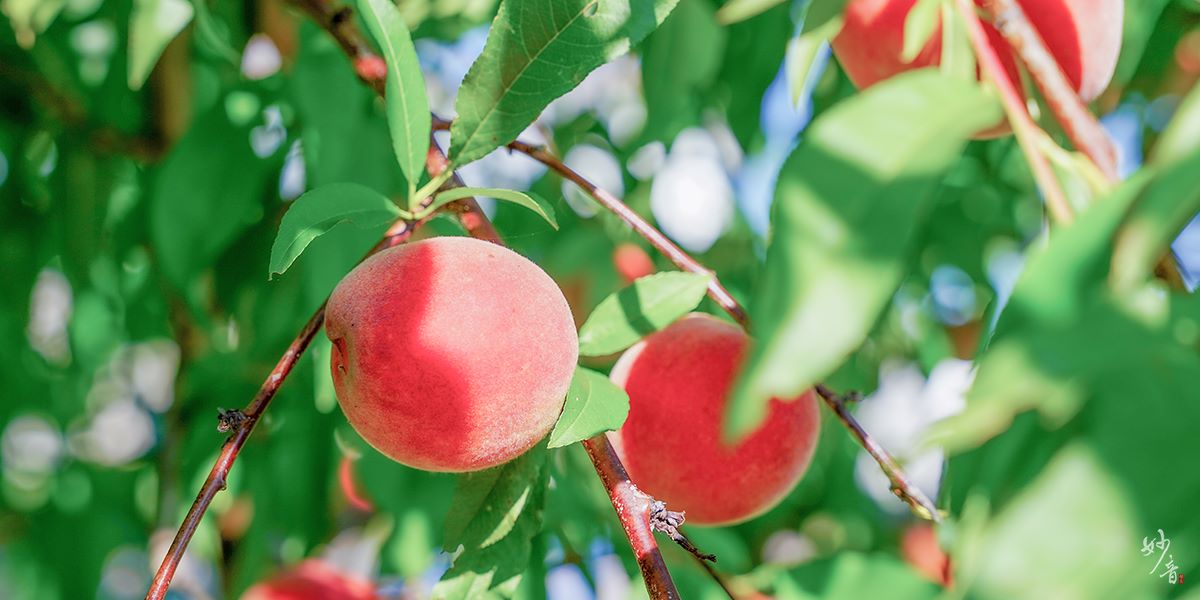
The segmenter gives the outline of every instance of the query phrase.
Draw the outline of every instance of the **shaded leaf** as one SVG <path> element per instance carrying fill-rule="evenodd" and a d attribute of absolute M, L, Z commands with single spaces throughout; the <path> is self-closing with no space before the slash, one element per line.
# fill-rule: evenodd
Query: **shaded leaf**
<path fill-rule="evenodd" d="M 700 123 L 700 112 L 703 107 L 702 92 L 708 89 L 720 68 L 725 46 L 725 30 L 717 25 L 709 0 L 680 0 L 679 4 L 658 30 L 649 37 L 642 52 L 642 83 L 647 110 L 646 124 L 643 135 L 652 139 L 671 140 L 682 129 Z"/>
<path fill-rule="evenodd" d="M 580 354 L 586 356 L 604 356 L 620 351 L 632 345 L 645 336 L 666 326 L 696 307 L 705 296 L 711 277 L 687 272 L 663 272 L 640 278 L 629 286 L 605 298 L 591 314 L 579 331 Z"/>
<path fill-rule="evenodd" d="M 360 11 L 372 35 L 379 44 L 387 64 L 386 93 L 387 113 L 393 148 L 400 166 L 408 182 L 411 196 L 424 171 L 425 161 L 430 142 L 431 116 L 422 73 L 409 31 L 395 5 L 389 0 L 358 0 Z"/>
<path fill-rule="evenodd" d="M 457 118 L 452 125 L 450 158 L 459 166 L 470 162 L 513 140 L 530 125 L 551 101 L 574 88 L 596 67 L 626 52 L 657 27 L 675 6 L 676 0 L 654 0 L 643 2 L 628 0 L 547 0 L 540 2 L 505 0 L 500 7 L 483 50 L 466 75 L 456 101 Z"/>
<path fill-rule="evenodd" d="M 434 589 L 433 598 L 441 600 L 488 598 L 511 598 L 515 591 L 528 564 L 532 546 L 531 540 L 541 529 L 543 504 L 548 477 L 546 446 L 542 443 L 514 460 L 495 468 L 461 475 L 447 519 L 444 539 L 446 549 L 451 551 L 461 545 L 462 551 Z"/>
<path fill-rule="evenodd" d="M 1135 288 L 1152 275 L 1156 262 L 1170 250 L 1170 245 L 1180 232 L 1200 211 L 1200 149 L 1185 157 L 1178 158 L 1170 162 L 1168 167 L 1159 169 L 1154 179 L 1140 195 L 1136 203 L 1123 223 L 1114 241 L 1112 263 L 1111 284 L 1118 292 Z"/>
<path fill-rule="evenodd" d="M 390 200 L 381 194 L 361 185 L 348 183 L 339 183 L 324 186 L 308 192 L 296 199 L 282 220 L 271 251 L 270 275 L 283 274 L 314 239 L 340 224 L 349 224 L 366 231 L 366 236 L 374 238 L 380 236 L 392 222 L 399 218 L 400 212 Z"/>
<path fill-rule="evenodd" d="M 210 265 L 246 228 L 262 217 L 261 199 L 266 189 L 271 162 L 258 158 L 250 148 L 248 127 L 236 127 L 230 123 L 223 109 L 219 108 L 196 120 L 189 132 L 177 144 L 158 170 L 151 189 L 150 218 L 150 233 L 164 272 L 173 283 L 183 285 L 200 270 Z"/>
<path fill-rule="evenodd" d="M 626 419 L 629 409 L 629 398 L 625 391 L 614 384 L 603 374 L 581 367 L 577 367 L 569 389 L 563 411 L 549 437 L 549 448 L 561 447 L 586 439 L 603 432 L 619 429 Z"/>
<path fill-rule="evenodd" d="M 726 413 L 726 432 L 737 434 L 749 430 L 763 418 L 769 398 L 792 398 L 835 369 L 864 339 L 890 300 L 907 266 L 907 246 L 922 219 L 927 197 L 972 134 L 1001 118 L 998 105 L 976 85 L 927 69 L 900 75 L 841 103 L 816 120 L 780 172 L 773 212 L 773 233 L 761 287 L 750 312 L 759 340 Z"/>

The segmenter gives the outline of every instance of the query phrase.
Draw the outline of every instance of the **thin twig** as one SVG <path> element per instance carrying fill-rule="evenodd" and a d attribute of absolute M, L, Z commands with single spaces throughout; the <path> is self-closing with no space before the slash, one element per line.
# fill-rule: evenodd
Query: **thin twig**
<path fill-rule="evenodd" d="M 889 480 L 892 492 L 909 506 L 917 516 L 937 523 L 941 523 L 941 515 L 932 501 L 911 482 L 906 474 L 895 460 L 857 421 L 846 407 L 847 399 L 835 393 L 823 384 L 817 384 L 814 389 L 878 464 Z"/>
<path fill-rule="evenodd" d="M 1117 168 L 1117 152 L 1112 140 L 1079 96 L 1070 82 L 1019 4 L 1013 0 L 991 0 L 984 4 L 996 28 L 1004 37 L 1025 66 L 1047 102 L 1050 111 L 1077 149 L 1089 158 L 1109 185 L 1121 180 Z M 1168 248 L 1155 264 L 1154 274 L 1178 291 L 1186 289 L 1175 257 Z"/>
<path fill-rule="evenodd" d="M 601 434 L 582 442 L 607 493 L 637 559 L 649 596 L 653 600 L 675 600 L 680 597 L 653 535 L 653 531 L 668 531 L 654 526 L 666 511 L 664 504 L 641 492 L 631 481 L 618 456 L 605 435 Z M 501 243 L 486 217 L 473 200 L 458 211 L 460 223 L 475 237 Z M 436 140 L 431 139 L 430 156 L 427 165 L 431 176 L 438 176 L 449 164 Z M 682 513 L 670 513 L 675 516 L 673 530 L 684 521 Z M 449 184 L 462 186 L 464 182 L 454 173 Z M 480 227 L 478 223 L 487 223 L 487 227 Z"/>
<path fill-rule="evenodd" d="M 218 457 L 164 557 L 146 595 L 146 600 L 163 600 L 183 555 L 203 516 L 217 493 L 225 489 L 228 475 L 242 448 L 282 384 L 323 324 L 325 308 L 324 302 L 315 312 L 297 335 L 246 408 L 239 411 L 223 411 L 217 428 L 228 427 L 232 432 L 221 447 Z M 389 229 L 385 237 L 368 252 L 368 256 L 383 249 L 397 245 L 408 240 L 416 225 L 400 220 Z M 229 419 L 230 413 L 238 416 Z"/>
<path fill-rule="evenodd" d="M 682 268 L 695 272 L 712 273 L 667 239 L 615 196 L 592 183 L 542 148 L 515 140 L 507 146 L 511 149 L 527 155 L 541 162 L 576 184 L 601 204 L 614 212 Z M 855 420 L 846 407 L 846 402 L 858 400 L 857 392 L 851 392 L 846 398 L 833 402 L 822 396 L 851 433 L 876 461 L 892 483 L 894 493 L 911 507 L 915 514 L 930 520 L 938 521 L 940 517 L 927 496 L 912 483 L 902 469 L 885 449 Z M 708 293 L 726 313 L 747 328 L 746 311 L 729 295 L 713 273 Z M 445 128 L 445 121 L 434 120 L 434 129 Z M 818 390 L 830 391 L 823 384 L 817 384 Z M 695 265 L 694 270 L 687 265 Z"/>
<path fill-rule="evenodd" d="M 1018 142 L 1021 147 L 1051 215 L 1060 224 L 1069 224 L 1073 219 L 1073 211 L 1046 157 L 1039 151 L 1036 132 L 1038 128 L 1026 110 L 1022 95 L 1009 78 L 996 51 L 989 42 L 981 21 L 975 12 L 974 5 L 970 0 L 956 0 L 959 11 L 967 27 L 968 33 L 982 72 L 998 91 L 1004 110 Z"/>
<path fill-rule="evenodd" d="M 1118 180 L 1116 148 L 1107 134 L 1086 106 L 1019 4 L 1013 0 L 989 0 L 984 7 L 992 15 L 993 24 L 1021 59 L 1033 80 L 1046 99 L 1052 112 L 1075 147 L 1086 155 L 1112 183 Z"/>

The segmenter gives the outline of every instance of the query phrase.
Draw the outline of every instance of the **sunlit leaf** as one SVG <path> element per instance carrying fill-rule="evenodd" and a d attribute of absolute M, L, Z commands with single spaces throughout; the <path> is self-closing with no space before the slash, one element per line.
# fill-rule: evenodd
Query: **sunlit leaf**
<path fill-rule="evenodd" d="M 390 200 L 381 194 L 361 185 L 344 183 L 326 185 L 304 194 L 295 201 L 283 217 L 271 251 L 270 270 L 271 276 L 284 273 L 314 239 L 324 234 L 334 227 L 343 224 L 352 225 L 362 230 L 365 237 L 378 238 L 388 226 L 400 216 L 400 212 Z"/>
<path fill-rule="evenodd" d="M 451 129 L 451 160 L 460 165 L 468 163 L 513 140 L 532 123 L 550 102 L 578 85 L 588 73 L 605 62 L 625 53 L 659 25 L 675 6 L 676 0 L 654 0 L 643 2 L 628 0 L 548 0 L 541 2 L 506 0 L 501 3 L 484 49 L 466 75 L 456 101 L 457 118 Z"/>
<path fill-rule="evenodd" d="M 645 336 L 666 326 L 696 307 L 704 297 L 710 280 L 708 276 L 682 272 L 663 272 L 640 278 L 629 286 L 605 298 L 595 309 L 580 329 L 580 354 L 587 356 L 601 356 L 618 352 L 632 345 Z"/>
<path fill-rule="evenodd" d="M 726 431 L 735 434 L 750 430 L 765 414 L 768 399 L 795 397 L 834 369 L 860 345 L 892 297 L 907 264 L 908 243 L 921 222 L 929 194 L 972 134 L 1000 118 L 999 106 L 977 86 L 928 69 L 897 76 L 842 103 L 816 120 L 782 169 L 776 189 L 772 236 L 761 286 L 750 312 L 758 341 L 727 413 Z"/>
<path fill-rule="evenodd" d="M 369 30 L 380 46 L 387 65 L 386 94 L 388 122 L 395 154 L 408 183 L 411 196 L 423 172 L 430 141 L 431 119 L 423 77 L 409 31 L 395 4 L 390 0 L 357 0 Z"/>
<path fill-rule="evenodd" d="M 909 11 L 904 24 L 904 34 L 901 60 L 906 63 L 914 61 L 931 38 L 940 21 L 942 0 L 917 0 Z"/>
<path fill-rule="evenodd" d="M 128 64 L 128 84 L 130 88 L 136 90 L 141 88 L 167 44 L 191 21 L 194 13 L 192 6 L 187 0 L 135 0 L 130 19 Z"/>
<path fill-rule="evenodd" d="M 505 465 L 483 471 L 461 475 L 446 522 L 445 547 L 449 552 L 462 545 L 461 552 L 433 590 L 433 597 L 440 600 L 465 600 L 477 598 L 511 598 L 515 591 L 528 564 L 531 550 L 531 539 L 542 527 L 542 513 L 548 475 L 546 463 L 548 454 L 543 443 Z"/>
<path fill-rule="evenodd" d="M 555 448 L 565 446 L 591 437 L 599 433 L 618 429 L 624 422 L 629 410 L 629 399 L 624 390 L 614 384 L 604 375 L 582 367 L 577 367 L 569 389 L 563 411 L 549 437 L 549 448 Z"/>
<path fill-rule="evenodd" d="M 554 228 L 558 228 L 553 206 L 548 202 L 536 194 L 498 188 L 484 188 L 460 187 L 438 193 L 432 203 L 421 212 L 422 216 L 430 214 L 445 205 L 458 200 L 473 197 L 487 197 L 516 204 L 527 209 L 541 217 Z"/>

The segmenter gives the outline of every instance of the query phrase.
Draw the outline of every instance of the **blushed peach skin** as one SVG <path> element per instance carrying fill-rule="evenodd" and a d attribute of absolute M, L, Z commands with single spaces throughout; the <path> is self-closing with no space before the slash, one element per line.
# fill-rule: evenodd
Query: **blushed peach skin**
<path fill-rule="evenodd" d="M 459 472 L 479 470 L 502 464 L 528 450 L 550 431 L 561 411 L 577 359 L 578 341 L 568 304 L 553 280 L 531 261 L 501 246 L 469 238 L 439 237 L 385 250 L 367 259 L 343 279 L 330 298 L 326 314 L 326 330 L 334 345 L 331 368 L 338 401 L 352 426 L 376 449 L 402 464 L 430 471 Z"/>
<path fill-rule="evenodd" d="M 624 282 L 631 283 L 640 278 L 654 273 L 656 269 L 650 256 L 639 246 L 630 242 L 620 243 L 614 250 L 613 259 L 614 266 Z"/>
<path fill-rule="evenodd" d="M 1124 8 L 1123 0 L 1016 0 L 1084 102 L 1094 100 L 1107 86 L 1114 72 L 1121 46 Z M 850 0 L 846 6 L 842 30 L 832 41 L 833 51 L 849 77 L 861 89 L 908 70 L 939 64 L 942 44 L 940 23 L 917 57 L 910 64 L 901 61 L 905 21 L 916 0 Z M 984 26 L 991 45 L 996 49 L 1010 79 L 1021 89 L 1017 60 L 1008 44 L 994 27 L 985 22 Z"/>
<path fill-rule="evenodd" d="M 691 314 L 644 339 L 621 356 L 611 374 L 612 380 L 630 395 L 630 412 L 624 426 L 610 436 L 632 479 L 642 490 L 667 503 L 672 510 L 685 510 L 688 524 L 715 525 L 739 523 L 764 513 L 782 500 L 806 472 L 815 449 L 819 431 L 819 411 L 812 391 L 790 402 L 771 400 L 766 422 L 733 447 L 721 442 L 721 422 L 728 397 L 747 347 L 748 337 L 737 327 L 707 315 Z"/>
<path fill-rule="evenodd" d="M 377 600 L 378 597 L 371 582 L 350 577 L 317 560 L 310 559 L 304 561 L 297 566 L 256 584 L 250 588 L 241 596 L 241 600 Z"/>

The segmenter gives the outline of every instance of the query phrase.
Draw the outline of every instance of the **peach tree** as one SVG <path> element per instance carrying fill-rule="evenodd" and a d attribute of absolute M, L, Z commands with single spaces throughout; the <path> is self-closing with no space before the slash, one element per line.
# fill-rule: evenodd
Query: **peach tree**
<path fill-rule="evenodd" d="M 1182 597 L 1200 560 L 1195 387 L 1200 380 L 1200 221 L 1200 7 L 1192 0 L 254 0 L 0 0 L 0 262 L 3 267 L 0 430 L 0 598 L 107 598 L 691 598 Z"/>

